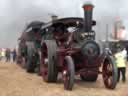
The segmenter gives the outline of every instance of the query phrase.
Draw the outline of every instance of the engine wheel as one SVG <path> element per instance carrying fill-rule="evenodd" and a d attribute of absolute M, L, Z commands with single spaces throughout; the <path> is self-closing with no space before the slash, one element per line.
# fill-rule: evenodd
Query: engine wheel
<path fill-rule="evenodd" d="M 116 87 L 117 81 L 117 77 L 118 73 L 117 75 L 117 69 L 116 65 L 114 61 L 114 59 L 111 55 L 110 57 L 107 57 L 104 62 L 103 65 L 102 71 L 103 73 L 103 77 L 104 83 L 106 87 L 106 88 L 113 89 Z"/>
<path fill-rule="evenodd" d="M 16 61 L 19 66 L 23 68 L 25 68 L 26 60 L 26 56 L 24 56 L 20 55 L 16 57 Z"/>
<path fill-rule="evenodd" d="M 21 62 L 21 67 L 25 69 L 26 68 L 25 63 L 26 65 L 26 58 L 24 57 L 22 57 Z"/>
<path fill-rule="evenodd" d="M 31 45 L 27 47 L 27 61 L 26 68 L 27 72 L 35 72 L 36 62 L 34 55 L 36 55 L 34 53 L 34 49 Z"/>
<path fill-rule="evenodd" d="M 41 60 L 39 55 L 38 54 L 37 65 L 37 75 L 40 76 L 41 76 L 41 66 L 42 68 L 41 64 Z"/>
<path fill-rule="evenodd" d="M 21 65 L 23 61 L 22 60 L 22 56 L 17 56 L 16 60 L 17 64 Z"/>
<path fill-rule="evenodd" d="M 55 63 L 56 59 L 55 61 L 57 47 L 56 42 L 53 40 L 48 40 L 44 41 L 44 42 L 41 49 L 41 73 L 44 80 L 44 81 L 49 82 L 56 82 L 57 80 L 58 71 L 57 70 L 57 64 Z"/>
<path fill-rule="evenodd" d="M 37 68 L 36 72 L 38 76 L 41 76 L 41 68 L 40 70 L 41 67 L 39 63 L 37 66 Z"/>
<path fill-rule="evenodd" d="M 40 68 L 41 68 L 40 64 L 41 66 L 40 61 L 40 57 L 38 53 L 36 53 L 35 55 L 36 59 L 35 57 L 36 63 L 36 71 L 37 75 L 41 76 L 41 71 Z"/>
<path fill-rule="evenodd" d="M 70 56 L 66 56 L 64 60 L 64 67 L 65 67 L 63 71 L 63 75 L 64 87 L 65 90 L 72 90 L 74 83 L 74 77 L 75 73 L 74 64 L 72 58 Z"/>

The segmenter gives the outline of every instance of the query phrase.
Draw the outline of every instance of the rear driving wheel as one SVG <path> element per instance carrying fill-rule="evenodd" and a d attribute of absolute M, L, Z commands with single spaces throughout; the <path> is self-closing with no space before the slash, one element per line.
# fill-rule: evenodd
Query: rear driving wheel
<path fill-rule="evenodd" d="M 41 74 L 44 80 L 44 81 L 49 82 L 56 82 L 58 73 L 57 68 L 57 64 L 55 63 L 56 59 L 55 61 L 57 47 L 56 42 L 52 40 L 47 40 L 42 44 L 41 53 Z"/>
<path fill-rule="evenodd" d="M 63 75 L 64 87 L 65 90 L 72 90 L 74 83 L 74 77 L 75 73 L 74 64 L 72 58 L 70 56 L 66 56 L 64 60 L 64 67 L 65 67 L 63 71 Z"/>
<path fill-rule="evenodd" d="M 103 77 L 104 83 L 106 87 L 106 88 L 113 89 L 116 87 L 117 81 L 117 69 L 116 65 L 114 61 L 114 59 L 111 55 L 110 57 L 107 57 L 104 62 L 103 65 L 102 72 L 103 70 Z"/>

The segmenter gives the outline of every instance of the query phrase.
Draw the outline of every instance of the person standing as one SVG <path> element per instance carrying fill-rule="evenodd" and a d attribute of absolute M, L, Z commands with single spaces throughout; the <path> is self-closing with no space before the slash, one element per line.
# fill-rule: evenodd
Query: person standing
<path fill-rule="evenodd" d="M 17 61 L 16 60 L 16 55 L 17 57 L 16 50 L 15 48 L 12 53 L 13 58 L 13 62 Z"/>
<path fill-rule="evenodd" d="M 1 59 L 4 59 L 5 57 L 5 49 L 2 49 L 1 52 Z"/>
<path fill-rule="evenodd" d="M 10 49 L 7 48 L 6 53 L 6 62 L 10 61 L 10 56 L 11 54 Z"/>
<path fill-rule="evenodd" d="M 125 82 L 126 80 L 126 63 L 127 59 L 126 61 L 127 55 L 127 51 L 125 49 L 121 50 L 121 48 L 116 49 L 118 50 L 116 54 L 115 53 L 116 62 L 118 70 L 118 79 L 117 80 L 119 83 L 120 79 L 120 72 L 122 75 L 122 81 Z"/>

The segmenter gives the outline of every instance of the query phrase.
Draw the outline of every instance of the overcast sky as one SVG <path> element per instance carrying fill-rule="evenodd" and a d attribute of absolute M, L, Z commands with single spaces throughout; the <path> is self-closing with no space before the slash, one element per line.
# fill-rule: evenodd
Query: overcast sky
<path fill-rule="evenodd" d="M 82 8 L 81 8 L 84 2 L 89 1 L 89 0 L 0 0 L 0 22 L 1 20 L 0 27 L 0 47 L 15 47 L 17 42 L 17 39 L 21 33 L 25 25 L 26 24 L 33 20 L 39 20 L 44 21 L 46 22 L 50 20 L 50 16 L 51 14 L 55 14 L 59 16 L 60 17 L 83 17 L 83 12 Z M 109 31 L 111 31 L 114 19 L 118 14 L 122 19 L 127 29 L 128 25 L 128 17 L 127 13 L 128 7 L 127 8 L 128 1 L 126 0 L 90 0 L 95 6 L 94 11 L 93 18 L 97 21 L 97 25 L 95 28 L 97 34 L 97 38 L 99 39 L 103 39 L 105 37 L 106 25 L 107 24 L 109 24 Z"/>

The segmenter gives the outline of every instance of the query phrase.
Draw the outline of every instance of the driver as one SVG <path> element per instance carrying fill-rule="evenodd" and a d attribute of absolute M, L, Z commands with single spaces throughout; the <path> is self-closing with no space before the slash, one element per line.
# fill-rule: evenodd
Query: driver
<path fill-rule="evenodd" d="M 56 27 L 54 31 L 54 36 L 57 41 L 59 41 L 59 45 L 62 44 L 63 44 L 68 41 L 68 38 L 70 34 L 67 30 L 64 25 L 59 25 L 61 26 Z"/>

